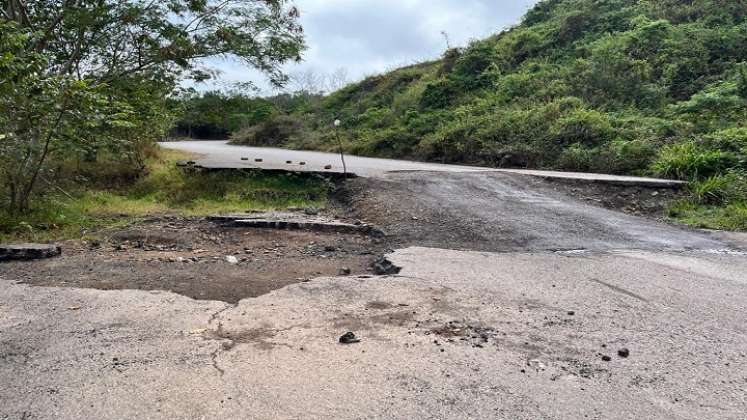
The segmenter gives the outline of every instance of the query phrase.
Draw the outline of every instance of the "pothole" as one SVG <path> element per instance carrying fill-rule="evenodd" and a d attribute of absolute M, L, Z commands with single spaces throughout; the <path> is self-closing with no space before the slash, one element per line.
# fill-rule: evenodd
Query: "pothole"
<path fill-rule="evenodd" d="M 299 231 L 266 229 L 225 228 L 200 219 L 166 218 L 147 222 L 138 226 L 98 235 L 85 241 L 69 241 L 63 244 L 63 255 L 54 259 L 29 262 L 12 262 L 3 264 L 3 278 L 38 286 L 89 288 L 104 290 L 118 290 L 125 289 L 170 291 L 198 300 L 214 300 L 236 303 L 242 299 L 260 296 L 291 284 L 309 281 L 316 277 L 354 276 L 395 269 L 383 263 L 375 265 L 386 251 L 385 245 L 380 238 L 354 233 Z"/>

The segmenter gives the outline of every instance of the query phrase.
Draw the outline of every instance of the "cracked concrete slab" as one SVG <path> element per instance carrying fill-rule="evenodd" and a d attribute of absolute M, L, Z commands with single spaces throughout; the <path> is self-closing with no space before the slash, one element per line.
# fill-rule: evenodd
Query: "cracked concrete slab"
<path fill-rule="evenodd" d="M 206 169 L 255 169 L 336 174 L 344 173 L 339 154 L 333 153 L 232 145 L 225 141 L 192 141 L 159 142 L 161 147 L 189 152 L 202 155 L 198 161 L 193 163 Z M 511 173 L 525 176 L 552 179 L 573 180 L 582 182 L 665 188 L 682 188 L 686 183 L 681 181 L 653 178 L 585 173 L 513 169 L 499 169 L 460 165 L 452 165 L 346 155 L 347 171 L 363 177 L 381 177 L 387 173 L 415 171 L 455 172 L 492 172 Z M 250 163 L 248 156 L 252 156 L 254 161 Z"/>
<path fill-rule="evenodd" d="M 207 419 L 389 418 L 622 419 L 741 419 L 747 408 L 747 285 L 740 273 L 747 273 L 747 259 L 740 255 L 682 252 L 630 251 L 571 254 L 551 253 L 496 253 L 407 248 L 388 256 L 402 270 L 398 276 L 324 278 L 292 285 L 257 298 L 243 300 L 237 305 L 192 300 L 169 293 L 36 288 L 0 280 L 0 419 L 202 418 Z M 339 335 L 353 330 L 363 341 L 349 346 L 337 344 Z M 631 352 L 627 359 L 616 355 L 624 347 Z"/>
<path fill-rule="evenodd" d="M 208 217 L 207 220 L 214 222 L 226 227 L 268 229 L 291 230 L 303 230 L 319 232 L 331 232 L 349 234 L 362 234 L 377 237 L 384 237 L 385 233 L 374 226 L 360 222 L 350 223 L 334 218 L 323 216 L 310 216 L 298 213 L 288 212 L 271 212 L 267 213 L 261 213 L 238 215 L 221 215 Z"/>

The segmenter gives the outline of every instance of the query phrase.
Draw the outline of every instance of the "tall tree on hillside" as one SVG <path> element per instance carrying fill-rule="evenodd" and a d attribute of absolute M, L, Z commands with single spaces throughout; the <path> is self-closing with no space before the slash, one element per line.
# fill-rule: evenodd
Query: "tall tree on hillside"
<path fill-rule="evenodd" d="M 22 211 L 29 207 L 29 199 L 51 156 L 86 152 L 106 144 L 123 153 L 134 153 L 143 141 L 152 142 L 168 127 L 165 97 L 185 78 L 203 80 L 211 75 L 203 59 L 218 57 L 237 61 L 263 71 L 274 85 L 282 86 L 288 80 L 280 68 L 284 62 L 299 59 L 304 45 L 298 10 L 284 0 L 4 0 L 0 4 L 0 148 L 4 159 L 0 164 L 1 181 L 7 192 L 8 206 L 15 211 Z"/>

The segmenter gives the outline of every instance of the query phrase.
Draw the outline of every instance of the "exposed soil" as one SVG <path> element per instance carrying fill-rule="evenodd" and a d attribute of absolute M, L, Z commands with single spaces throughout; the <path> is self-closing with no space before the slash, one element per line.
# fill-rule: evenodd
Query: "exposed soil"
<path fill-rule="evenodd" d="M 165 218 L 149 221 L 134 227 L 97 234 L 102 239 L 83 241 L 69 241 L 62 243 L 63 255 L 59 258 L 29 262 L 11 262 L 2 264 L 3 278 L 40 286 L 95 288 L 105 290 L 128 289 L 153 290 L 168 290 L 200 300 L 218 300 L 235 303 L 244 298 L 259 296 L 293 283 L 307 281 L 316 277 L 370 273 L 372 264 L 384 250 L 381 241 L 363 235 L 258 229 L 225 228 L 201 219 Z"/>
<path fill-rule="evenodd" d="M 664 219 L 667 208 L 670 204 L 687 196 L 685 189 L 630 186 L 587 182 L 570 180 L 556 179 L 542 182 L 555 191 L 596 206 L 619 211 L 630 214 L 652 218 L 659 220 Z"/>
<path fill-rule="evenodd" d="M 674 190 L 622 187 L 594 184 L 578 184 L 496 173 L 458 174 L 416 172 L 392 174 L 385 179 L 360 178 L 338 185 L 333 213 L 339 218 L 353 222 L 361 220 L 384 230 L 386 237 L 379 238 L 358 234 L 226 227 L 203 219 L 168 217 L 152 219 L 136 226 L 92 235 L 95 239 L 62 242 L 63 255 L 57 258 L 30 262 L 10 262 L 2 265 L 4 278 L 39 286 L 74 287 L 114 290 L 119 289 L 168 290 L 196 299 L 235 303 L 244 298 L 256 297 L 291 284 L 326 276 L 373 274 L 396 274 L 400 269 L 380 257 L 394 249 L 414 246 L 499 252 L 522 250 L 601 250 L 621 248 L 660 249 L 673 242 L 688 247 L 693 237 L 686 231 L 651 223 L 650 228 L 634 230 L 627 228 L 647 223 L 632 223 L 624 213 L 607 211 L 603 207 L 656 218 L 678 193 Z M 692 243 L 706 248 L 717 245 Z"/>

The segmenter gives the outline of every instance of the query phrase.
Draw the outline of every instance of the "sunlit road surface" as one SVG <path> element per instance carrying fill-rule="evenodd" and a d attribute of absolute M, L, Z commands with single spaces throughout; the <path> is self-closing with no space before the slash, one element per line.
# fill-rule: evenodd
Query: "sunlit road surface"
<path fill-rule="evenodd" d="M 231 145 L 226 141 L 181 141 L 159 143 L 164 148 L 184 151 L 200 155 L 198 162 L 200 166 L 213 169 L 228 169 L 239 168 L 296 171 L 302 172 L 343 173 L 343 165 L 339 154 L 274 148 L 265 148 Z M 345 162 L 349 173 L 364 177 L 380 177 L 390 172 L 403 171 L 472 172 L 490 171 L 514 173 L 546 178 L 569 179 L 620 184 L 657 186 L 666 187 L 681 185 L 680 181 L 610 175 L 511 169 L 498 169 L 468 166 L 449 165 L 400 160 L 373 158 L 345 155 Z"/>

